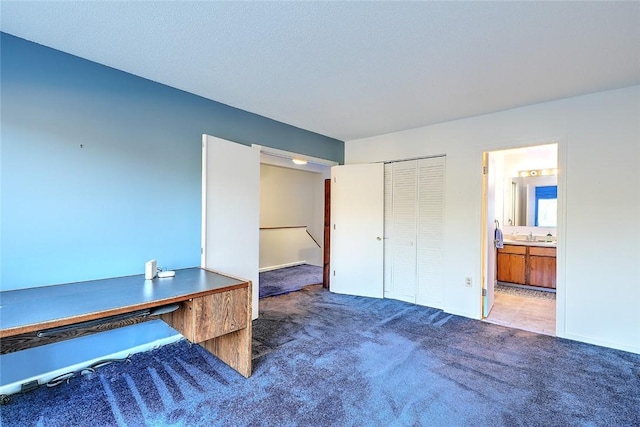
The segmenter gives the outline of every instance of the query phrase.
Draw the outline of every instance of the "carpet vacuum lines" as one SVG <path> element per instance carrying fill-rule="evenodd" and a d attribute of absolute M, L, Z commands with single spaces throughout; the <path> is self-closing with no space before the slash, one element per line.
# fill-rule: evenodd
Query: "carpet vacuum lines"
<path fill-rule="evenodd" d="M 330 293 L 319 286 L 309 286 L 298 292 L 262 300 L 260 316 L 253 324 L 254 343 L 260 343 L 263 351 L 254 355 L 254 374 L 247 380 L 200 347 L 183 341 L 131 356 L 131 364 L 111 364 L 52 388 L 40 387 L 32 392 L 16 395 L 8 405 L 0 407 L 1 426 L 411 426 L 640 426 L 640 355 L 503 327 L 395 300 L 358 297 Z"/>

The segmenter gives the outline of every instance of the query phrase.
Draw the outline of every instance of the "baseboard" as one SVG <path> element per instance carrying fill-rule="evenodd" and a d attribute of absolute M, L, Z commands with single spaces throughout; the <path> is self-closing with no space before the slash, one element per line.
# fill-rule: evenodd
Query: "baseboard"
<path fill-rule="evenodd" d="M 184 338 L 160 319 L 151 321 L 68 340 L 6 354 L 0 356 L 0 394 L 12 394 L 20 391 L 22 384 L 36 381 L 40 384 L 45 384 L 52 379 L 64 374 L 77 371 L 103 360 L 112 359 L 121 359 L 130 355 L 166 345 Z"/>
<path fill-rule="evenodd" d="M 588 344 L 604 347 L 611 348 L 617 350 L 625 351 L 631 353 L 640 354 L 640 346 L 634 345 L 624 344 L 616 342 L 609 341 L 573 333 L 565 333 L 564 335 L 558 338 L 562 338 L 582 342 Z"/>
<path fill-rule="evenodd" d="M 405 295 L 396 294 L 392 292 L 384 292 L 384 298 L 397 300 L 417 305 L 415 298 L 410 297 Z"/>
<path fill-rule="evenodd" d="M 274 270 L 283 268 L 295 266 L 307 264 L 307 262 L 305 261 L 299 261 L 295 262 L 272 266 L 264 267 L 259 269 L 259 272 L 262 272 Z"/>

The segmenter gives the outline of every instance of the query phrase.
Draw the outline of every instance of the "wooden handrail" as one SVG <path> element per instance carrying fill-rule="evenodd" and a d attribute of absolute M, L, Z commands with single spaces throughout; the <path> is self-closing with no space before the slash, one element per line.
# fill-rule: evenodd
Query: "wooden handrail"
<path fill-rule="evenodd" d="M 320 249 L 321 247 L 321 246 L 317 241 L 311 234 L 308 230 L 308 229 L 305 230 L 309 236 L 316 244 Z"/>
<path fill-rule="evenodd" d="M 304 228 L 306 232 L 309 236 L 320 249 L 322 247 L 321 246 L 318 242 L 308 230 L 308 226 L 281 226 L 277 227 L 261 227 L 258 229 L 262 230 L 266 230 L 287 229 L 291 229 Z"/>
<path fill-rule="evenodd" d="M 268 227 L 261 227 L 258 229 L 263 230 L 282 229 L 304 228 L 307 228 L 307 226 L 303 225 L 301 226 L 286 226 Z"/>

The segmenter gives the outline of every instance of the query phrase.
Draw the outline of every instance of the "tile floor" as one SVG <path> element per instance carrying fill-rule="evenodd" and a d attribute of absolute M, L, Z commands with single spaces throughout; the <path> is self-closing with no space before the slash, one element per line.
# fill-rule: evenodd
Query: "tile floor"
<path fill-rule="evenodd" d="M 556 301 L 537 298 L 514 295 L 496 292 L 495 295 L 494 306 L 485 321 L 492 323 L 547 335 L 555 336 L 556 312 Z"/>

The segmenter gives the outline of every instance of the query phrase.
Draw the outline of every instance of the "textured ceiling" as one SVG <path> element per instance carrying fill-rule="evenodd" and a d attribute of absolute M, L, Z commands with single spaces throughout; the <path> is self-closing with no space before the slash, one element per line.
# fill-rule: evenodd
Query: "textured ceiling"
<path fill-rule="evenodd" d="M 21 2 L 1 1 L 1 31 L 311 131 L 346 141 L 583 94 L 640 84 L 640 2 L 158 2 Z"/>

